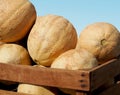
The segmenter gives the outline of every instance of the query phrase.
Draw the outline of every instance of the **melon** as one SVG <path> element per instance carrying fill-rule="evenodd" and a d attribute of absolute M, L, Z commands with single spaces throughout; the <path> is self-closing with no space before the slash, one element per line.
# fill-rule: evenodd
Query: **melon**
<path fill-rule="evenodd" d="M 113 25 L 109 23 L 103 22 L 98 22 L 91 24 L 84 28 L 86 29 L 83 29 L 83 32 L 82 30 L 78 39 L 78 42 L 76 47 L 77 49 L 81 48 L 85 49 L 93 54 L 101 64 L 106 62 L 107 61 L 108 61 L 116 57 L 120 54 L 120 37 L 118 29 Z"/>
<path fill-rule="evenodd" d="M 86 69 L 90 69 L 95 67 L 98 66 L 98 61 L 97 60 L 93 54 L 89 52 L 84 49 L 78 49 L 80 50 L 74 49 L 70 49 L 72 50 L 69 50 L 63 53 L 58 57 L 55 59 L 51 65 L 51 68 L 65 69 L 70 70 L 75 70 Z"/>
<path fill-rule="evenodd" d="M 4 43 L 0 45 L 0 64 L 7 64 L 22 65 L 31 65 L 31 60 L 28 52 L 23 46 L 11 43 L 10 45 L 10 43 L 8 44 Z M 17 83 L 18 82 L 14 82 L 8 81 L 0 80 L 0 84 L 1 83 L 8 86 L 8 85 L 12 85 Z"/>
<path fill-rule="evenodd" d="M 22 39 L 28 32 L 29 34 L 29 31 L 33 25 L 36 19 L 36 12 L 35 8 L 32 3 L 28 0 L 18 0 L 20 1 L 14 0 L 0 0 L 0 41 L 7 42 L 15 42 Z"/>
<path fill-rule="evenodd" d="M 94 55 L 84 49 L 78 49 L 80 50 L 74 49 L 70 49 L 72 50 L 69 50 L 65 52 L 58 57 L 54 60 L 51 66 L 51 68 L 57 69 L 61 69 L 74 70 L 82 70 L 80 69 L 86 70 L 94 68 L 97 66 L 98 66 L 98 62 Z M 76 95 L 76 91 L 72 89 L 63 88 L 59 88 L 61 91 L 67 94 L 72 95 Z"/>
<path fill-rule="evenodd" d="M 53 61 L 62 53 L 68 50 L 75 48 L 77 43 L 77 34 L 75 29 L 73 25 L 65 18 L 61 16 L 49 14 L 50 15 L 41 16 L 43 17 L 38 16 L 34 25 L 28 37 L 27 45 L 29 53 L 34 62 L 41 65 L 46 66 L 50 66 Z"/>
<path fill-rule="evenodd" d="M 40 86 L 33 85 L 29 84 L 19 84 L 17 90 L 17 92 L 29 94 L 36 95 L 57 95 L 55 94 L 51 91 L 50 90 L 48 87 Z"/>
<path fill-rule="evenodd" d="M 31 60 L 28 52 L 27 49 L 26 50 L 23 46 L 12 43 L 8 43 L 10 44 L 4 44 L 0 45 L 0 63 L 10 64 L 23 65 L 31 65 Z"/>

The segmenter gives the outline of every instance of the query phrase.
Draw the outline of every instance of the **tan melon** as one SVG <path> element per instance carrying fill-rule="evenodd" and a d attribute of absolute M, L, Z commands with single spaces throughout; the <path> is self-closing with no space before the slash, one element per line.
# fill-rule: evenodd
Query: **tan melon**
<path fill-rule="evenodd" d="M 25 65 L 30 65 L 31 63 L 30 57 L 28 51 L 23 47 L 19 45 L 15 44 L 4 44 L 0 45 L 0 63 L 10 64 Z"/>
<path fill-rule="evenodd" d="M 30 94 L 35 95 L 57 95 L 55 94 L 51 91 L 50 90 L 48 87 L 40 86 L 33 85 L 29 84 L 19 84 L 17 90 L 17 92 Z"/>
<path fill-rule="evenodd" d="M 51 68 L 55 68 L 64 69 L 73 70 L 86 69 L 90 69 L 94 67 L 98 66 L 98 64 L 97 59 L 93 56 L 94 55 L 84 49 L 78 49 L 80 50 L 73 49 L 68 51 L 67 51 L 59 56 L 59 57 L 54 60 L 51 66 Z"/>
<path fill-rule="evenodd" d="M 23 65 L 31 65 L 31 60 L 27 50 L 23 47 L 19 45 L 15 44 L 1 44 L 0 47 L 0 63 L 8 64 Z M 16 83 L 16 82 L 7 81 L 1 80 L 0 79 L 0 83 L 7 85 L 17 84 Z"/>
<path fill-rule="evenodd" d="M 55 59 L 62 53 L 70 49 L 72 49 L 76 47 L 77 39 L 77 35 L 76 31 L 74 27 L 68 20 L 63 17 L 55 15 L 45 15 L 47 16 L 39 17 L 38 17 L 35 24 L 29 34 L 27 44 L 29 53 L 35 63 L 46 66 L 50 66 L 54 59 Z"/>
<path fill-rule="evenodd" d="M 98 60 L 99 61 L 101 62 L 99 63 L 103 63 L 113 58 L 118 56 L 120 54 L 119 50 L 120 52 L 120 37 L 119 32 L 116 27 L 111 24 L 103 22 L 98 22 L 96 23 L 88 25 L 84 30 L 83 28 L 83 30 L 80 34 L 77 45 L 76 49 L 77 48 L 83 48 L 87 50 L 93 54 Z"/>
<path fill-rule="evenodd" d="M 98 66 L 98 62 L 96 58 L 89 52 L 84 49 L 78 49 L 80 50 L 73 49 L 68 51 L 67 51 L 59 56 L 59 57 L 55 59 L 55 62 L 54 60 L 51 66 L 51 68 L 63 69 L 72 70 L 88 69 L 91 69 L 97 66 Z M 76 95 L 76 91 L 72 89 L 63 88 L 59 88 L 61 91 L 67 94 L 72 95 Z"/>
<path fill-rule="evenodd" d="M 14 0 L 0 0 L 0 41 L 7 42 L 14 42 L 19 40 L 23 38 L 29 31 L 34 23 L 36 19 L 36 11 L 32 3 L 31 4 L 29 0 L 18 0 L 20 1 Z"/>

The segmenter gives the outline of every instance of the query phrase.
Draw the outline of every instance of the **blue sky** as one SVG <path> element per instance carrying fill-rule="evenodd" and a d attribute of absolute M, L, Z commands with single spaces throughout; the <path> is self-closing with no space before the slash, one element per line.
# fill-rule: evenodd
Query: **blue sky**
<path fill-rule="evenodd" d="M 29 0 L 32 2 L 36 9 L 38 17 L 39 16 L 43 16 L 49 14 L 53 14 L 62 16 L 70 21 L 74 26 L 75 27 L 78 34 L 79 35 L 82 30 L 88 25 L 97 22 L 107 22 L 113 24 L 120 32 L 120 0 Z"/>

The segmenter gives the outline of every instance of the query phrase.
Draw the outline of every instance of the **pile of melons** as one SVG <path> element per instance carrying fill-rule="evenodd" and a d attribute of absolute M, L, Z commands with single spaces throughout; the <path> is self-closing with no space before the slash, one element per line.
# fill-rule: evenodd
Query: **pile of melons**
<path fill-rule="evenodd" d="M 105 22 L 98 22 L 91 24 L 87 26 L 81 31 L 79 37 L 75 28 L 70 21 L 63 17 L 58 15 L 50 14 L 43 16 L 37 16 L 37 14 L 34 6 L 30 1 L 26 0 L 19 0 L 19 2 L 15 0 L 0 0 L 0 55 L 0 63 L 10 64 L 25 65 L 29 65 L 33 66 L 33 61 L 35 65 L 39 65 L 44 66 L 50 68 L 66 69 L 70 70 L 91 69 L 108 61 L 119 56 L 120 54 L 120 36 L 119 32 L 115 26 L 109 23 Z M 38 95 L 56 95 L 49 90 L 49 88 L 27 84 L 20 84 L 17 91 L 20 92 Z M 75 94 L 70 94 L 73 95 Z"/>

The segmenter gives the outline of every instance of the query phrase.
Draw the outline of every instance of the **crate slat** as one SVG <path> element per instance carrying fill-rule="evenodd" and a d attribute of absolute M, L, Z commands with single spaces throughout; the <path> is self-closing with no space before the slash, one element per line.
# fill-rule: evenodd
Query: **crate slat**
<path fill-rule="evenodd" d="M 24 83 L 32 84 L 37 85 L 41 85 L 54 87 L 67 88 L 81 91 L 82 94 L 84 91 L 85 93 L 94 91 L 95 89 L 99 89 L 98 88 L 106 83 L 108 82 L 106 81 L 114 80 L 114 78 L 118 75 L 120 75 L 120 59 L 114 59 L 110 61 L 105 63 L 90 70 L 70 70 L 56 69 L 48 68 L 38 67 L 18 65 L 10 64 L 6 64 L 0 63 L 0 80 L 5 80 L 17 82 Z M 80 93 L 76 93 L 79 95 Z"/>
<path fill-rule="evenodd" d="M 92 69 L 90 72 L 91 74 L 91 79 L 90 84 L 91 82 L 91 91 L 92 91 L 96 89 L 102 85 L 106 82 L 110 80 L 115 78 L 116 76 L 120 74 L 120 59 L 114 59 L 102 65 Z"/>
<path fill-rule="evenodd" d="M 89 91 L 89 86 L 90 88 L 89 83 L 90 85 L 89 80 L 89 72 L 84 70 L 63 70 L 47 68 L 40 67 L 26 66 L 5 64 L 0 64 L 0 79 L 5 80 L 13 81 L 17 82 L 21 82 L 26 83 L 38 85 L 51 86 L 56 87 L 67 88 L 79 90 Z"/>

